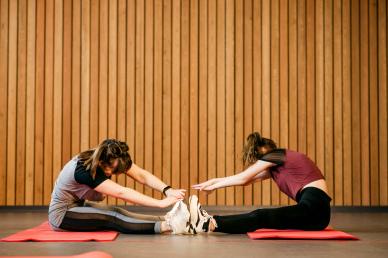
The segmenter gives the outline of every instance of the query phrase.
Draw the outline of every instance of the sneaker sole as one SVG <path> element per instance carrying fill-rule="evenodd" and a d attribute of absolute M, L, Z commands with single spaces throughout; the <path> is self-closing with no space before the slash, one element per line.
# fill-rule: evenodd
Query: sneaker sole
<path fill-rule="evenodd" d="M 198 209 L 198 197 L 195 195 L 191 196 L 190 195 L 189 202 L 190 220 L 190 223 L 195 226 L 196 226 L 199 218 Z"/>
<path fill-rule="evenodd" d="M 175 203 L 173 207 L 167 214 L 171 214 L 169 215 L 175 214 L 177 210 L 179 205 L 180 205 L 179 201 Z"/>
<path fill-rule="evenodd" d="M 171 211 L 167 214 L 170 218 L 169 219 L 171 220 L 173 216 L 177 216 L 181 218 L 179 219 L 189 220 L 190 216 L 189 212 L 187 208 L 186 204 L 181 201 L 178 201 L 174 206 Z M 172 228 L 173 230 L 173 234 L 181 235 L 182 234 L 186 234 L 188 233 L 188 229 L 186 225 L 185 228 L 184 228 L 178 225 L 180 224 L 174 224 L 176 227 L 177 225 L 179 226 L 175 228 L 175 230 Z M 172 225 L 170 221 L 170 227 L 172 227 L 174 227 Z M 178 210 L 179 206 L 183 206 L 179 208 L 182 210 Z M 186 209 L 187 213 L 185 211 Z"/>

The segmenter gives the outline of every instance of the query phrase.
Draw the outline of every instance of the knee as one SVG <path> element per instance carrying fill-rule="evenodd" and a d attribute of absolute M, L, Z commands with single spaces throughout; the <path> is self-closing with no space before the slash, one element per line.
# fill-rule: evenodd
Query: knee
<path fill-rule="evenodd" d="M 316 223 L 311 225 L 310 230 L 319 231 L 326 229 L 328 225 L 328 223 L 318 222 Z"/>
<path fill-rule="evenodd" d="M 329 226 L 330 220 L 330 213 L 324 217 L 322 221 L 321 226 L 322 230 L 326 228 L 327 228 L 328 224 Z"/>
<path fill-rule="evenodd" d="M 320 216 L 316 216 L 315 218 L 313 222 L 312 220 L 311 226 L 311 230 L 322 230 L 326 229 L 330 222 L 330 214 L 327 215 Z"/>
<path fill-rule="evenodd" d="M 266 213 L 266 210 L 264 209 L 257 209 L 255 210 L 254 210 L 248 213 L 249 217 L 253 217 L 252 218 L 260 216 L 265 213 Z"/>

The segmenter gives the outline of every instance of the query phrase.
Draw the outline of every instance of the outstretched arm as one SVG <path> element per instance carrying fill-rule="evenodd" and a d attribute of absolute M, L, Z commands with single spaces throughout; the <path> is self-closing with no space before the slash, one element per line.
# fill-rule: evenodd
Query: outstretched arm
<path fill-rule="evenodd" d="M 175 197 L 167 197 L 162 200 L 155 199 L 140 193 L 130 188 L 124 187 L 118 184 L 113 181 L 108 179 L 103 182 L 93 189 L 101 193 L 112 197 L 121 199 L 127 202 L 138 204 L 145 206 L 154 207 L 164 208 L 176 203 L 179 199 Z"/>
<path fill-rule="evenodd" d="M 259 173 L 254 177 L 250 180 L 244 184 L 244 186 L 255 183 L 256 182 L 258 182 L 271 178 L 271 173 L 270 175 L 269 169 L 267 169 Z"/>
<path fill-rule="evenodd" d="M 151 173 L 144 169 L 143 169 L 135 164 L 132 164 L 131 168 L 130 168 L 126 174 L 131 177 L 138 182 L 139 182 L 148 186 L 158 191 L 162 192 L 163 190 L 167 185 L 157 177 L 155 176 Z M 171 188 L 166 191 L 166 195 L 169 196 L 175 196 L 173 197 L 184 199 L 186 190 L 184 189 L 173 189 Z"/>
<path fill-rule="evenodd" d="M 191 187 L 198 190 L 214 191 L 213 190 L 224 187 L 241 185 L 245 185 L 249 183 L 253 183 L 253 182 L 266 179 L 270 177 L 268 169 L 276 164 L 269 162 L 260 160 L 255 163 L 242 172 L 234 175 L 223 178 L 218 178 L 209 180 L 200 184 L 195 185 Z"/>

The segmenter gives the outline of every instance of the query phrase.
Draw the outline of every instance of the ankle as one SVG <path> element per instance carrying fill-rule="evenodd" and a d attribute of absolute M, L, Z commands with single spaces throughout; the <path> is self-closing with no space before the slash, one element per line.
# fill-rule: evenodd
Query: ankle
<path fill-rule="evenodd" d="M 214 218 L 211 218 L 209 223 L 208 230 L 209 232 L 213 232 L 217 227 L 217 224 Z"/>
<path fill-rule="evenodd" d="M 160 228 L 161 232 L 162 233 L 171 232 L 172 230 L 170 226 L 168 225 L 166 221 L 162 221 L 161 224 Z"/>

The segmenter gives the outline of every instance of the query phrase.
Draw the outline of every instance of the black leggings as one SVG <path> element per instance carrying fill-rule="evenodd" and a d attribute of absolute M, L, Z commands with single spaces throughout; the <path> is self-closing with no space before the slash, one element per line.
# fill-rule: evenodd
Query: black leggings
<path fill-rule="evenodd" d="M 314 187 L 307 187 L 300 192 L 297 196 L 297 205 L 276 208 L 258 209 L 245 214 L 222 216 L 214 216 L 217 226 L 214 231 L 217 232 L 233 233 L 238 234 L 254 231 L 261 228 L 280 229 L 320 230 L 326 228 L 330 221 L 330 204 L 331 198 L 323 191 Z"/>
<path fill-rule="evenodd" d="M 160 233 L 160 227 L 161 223 L 164 219 L 164 217 L 139 214 L 132 213 L 118 207 L 102 205 L 98 204 L 88 203 L 88 205 L 75 207 L 68 209 L 59 228 L 70 231 L 89 231 L 112 230 L 128 234 L 151 234 Z"/>

